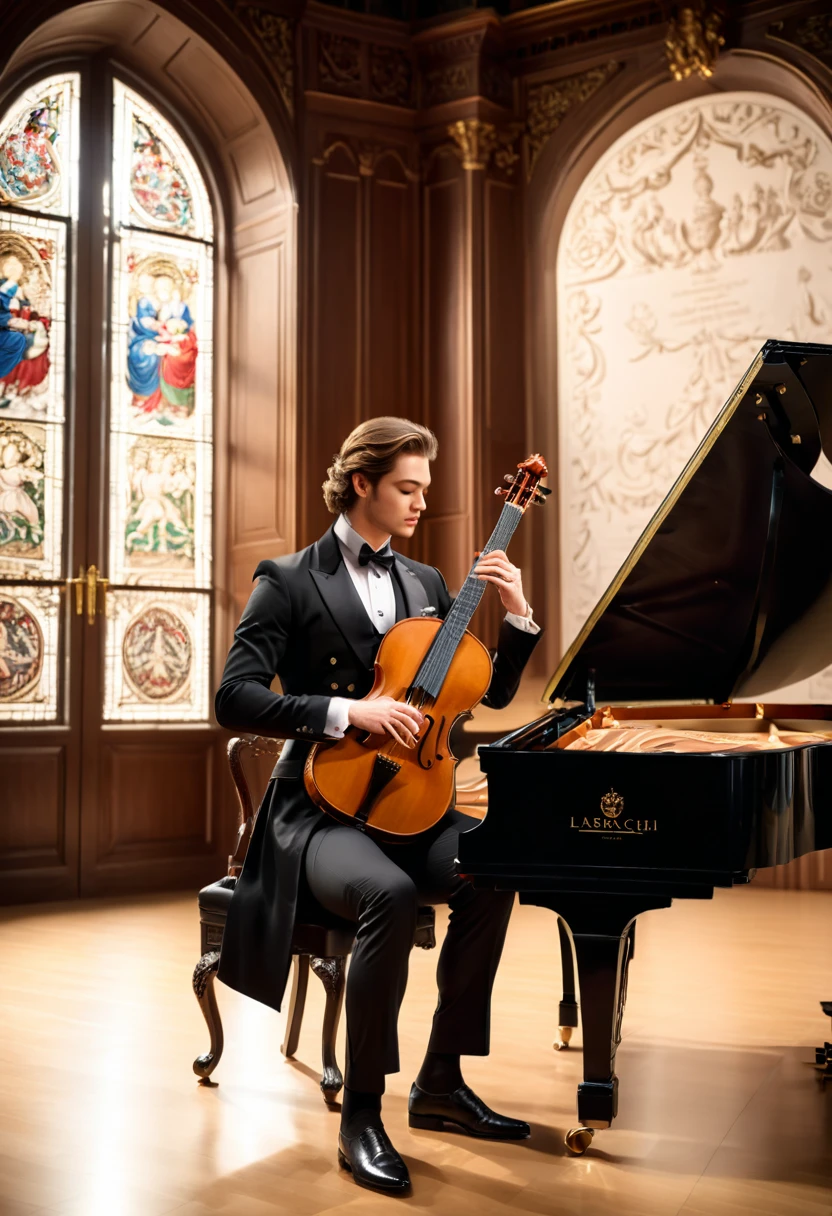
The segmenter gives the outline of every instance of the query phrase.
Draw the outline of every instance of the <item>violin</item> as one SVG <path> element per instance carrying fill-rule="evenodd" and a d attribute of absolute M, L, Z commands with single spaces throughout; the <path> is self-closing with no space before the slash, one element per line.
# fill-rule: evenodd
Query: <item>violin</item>
<path fill-rule="evenodd" d="M 492 664 L 488 650 L 467 628 L 487 585 L 475 575 L 478 557 L 444 620 L 429 617 L 409 618 L 392 626 L 382 640 L 375 661 L 374 684 L 366 699 L 388 696 L 416 707 L 425 717 L 415 748 L 402 745 L 386 734 L 370 734 L 351 727 L 339 741 L 313 745 L 305 762 L 304 783 L 311 800 L 325 813 L 381 840 L 396 841 L 420 834 L 438 822 L 454 802 L 457 759 L 450 750 L 449 737 L 456 722 L 467 717 L 484 696 L 491 682 Z M 505 476 L 510 488 L 498 488 L 494 493 L 505 498 L 501 514 L 482 554 L 506 548 L 528 506 L 543 502 L 551 491 L 539 483 L 549 473 L 544 459 L 537 454 L 518 465 L 518 473 Z"/>

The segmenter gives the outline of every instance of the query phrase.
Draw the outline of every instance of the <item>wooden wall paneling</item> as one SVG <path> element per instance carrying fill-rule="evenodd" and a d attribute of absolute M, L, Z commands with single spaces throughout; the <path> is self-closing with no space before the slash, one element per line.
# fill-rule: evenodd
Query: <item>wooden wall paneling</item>
<path fill-rule="evenodd" d="M 421 525 L 427 560 L 441 568 L 452 591 L 458 590 L 470 565 L 475 542 L 472 511 L 471 378 L 468 358 L 468 320 L 466 236 L 467 182 L 459 161 L 452 151 L 437 151 L 430 160 L 423 198 L 423 336 L 424 395 L 423 420 L 436 432 L 440 446 L 430 493 L 430 509 Z"/>
<path fill-rule="evenodd" d="M 292 279 L 288 266 L 292 259 L 291 235 L 286 229 L 284 214 L 259 224 L 239 241 L 234 281 L 230 439 L 231 461 L 231 501 L 230 544 L 235 616 L 239 616 L 249 594 L 253 570 L 261 559 L 279 555 L 293 548 L 295 506 L 294 403 L 290 377 L 287 384 L 286 362 L 294 363 L 284 335 L 288 312 L 293 312 Z"/>
<path fill-rule="evenodd" d="M 78 893 L 78 748 L 67 730 L 39 731 L 36 740 L 28 739 L 25 747 L 11 731 L 3 733 L 0 755 L 0 903 L 67 898 Z"/>
<path fill-rule="evenodd" d="M 103 749 L 102 763 L 105 770 L 105 788 L 110 792 L 106 807 L 102 807 L 102 830 L 99 840 L 99 862 L 107 863 L 125 856 L 148 858 L 173 850 L 186 853 L 206 851 L 211 845 L 212 749 L 199 739 L 158 741 L 152 738 L 146 741 L 109 740 Z M 153 766 L 155 778 L 152 786 L 144 779 L 148 766 Z"/>
<path fill-rule="evenodd" d="M 37 746 L 25 750 L 6 747 L 0 748 L 0 787 L 3 791 L 2 814 L 0 818 L 0 868 L 18 868 L 25 865 L 62 866 L 66 861 L 64 812 L 65 786 L 65 753 L 63 748 Z"/>
<path fill-rule="evenodd" d="M 361 395 L 363 368 L 362 330 L 365 222 L 363 197 L 365 189 L 356 154 L 343 139 L 332 142 L 313 166 L 310 228 L 307 238 L 312 247 L 309 262 L 311 281 L 308 387 L 303 423 L 305 468 L 301 546 L 318 538 L 332 522 L 319 490 L 334 451 L 362 416 Z"/>
<path fill-rule="evenodd" d="M 483 255 L 484 261 L 483 312 L 481 327 L 483 335 L 483 388 L 479 412 L 482 426 L 482 473 L 480 491 L 484 517 L 482 523 L 483 539 L 497 515 L 498 499 L 492 496 L 495 488 L 503 484 L 504 474 L 515 472 L 516 464 L 527 457 L 536 440 L 526 436 L 524 357 L 523 260 L 521 191 L 518 182 L 488 176 L 484 184 Z M 536 512 L 529 511 L 512 543 L 509 558 L 523 569 L 525 593 L 534 605 L 534 572 L 531 566 L 530 534 Z M 477 621 L 480 634 L 489 645 L 494 644 L 503 612 L 499 599 L 490 592 Z"/>
<path fill-rule="evenodd" d="M 413 359 L 412 332 L 415 319 L 412 250 L 414 235 L 414 186 L 400 157 L 388 152 L 379 158 L 370 177 L 366 178 L 369 195 L 367 252 L 369 260 L 364 363 L 366 371 L 366 417 L 388 414 L 409 417 L 412 407 Z"/>
<path fill-rule="evenodd" d="M 94 858 L 88 857 L 83 876 L 83 895 L 97 895 L 144 889 L 186 887 L 204 884 L 225 872 L 218 858 L 224 858 L 233 840 L 233 816 L 219 813 L 216 804 L 217 770 L 222 754 L 211 731 L 182 729 L 175 732 L 107 733 L 99 750 L 100 781 Z"/>

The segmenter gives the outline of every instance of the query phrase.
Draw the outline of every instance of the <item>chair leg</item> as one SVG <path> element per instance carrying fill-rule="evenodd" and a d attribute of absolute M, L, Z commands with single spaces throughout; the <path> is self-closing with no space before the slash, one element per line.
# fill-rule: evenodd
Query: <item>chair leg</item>
<path fill-rule="evenodd" d="M 193 989 L 209 1030 L 210 1040 L 210 1049 L 208 1053 L 199 1056 L 193 1063 L 193 1068 L 202 1085 L 213 1085 L 209 1078 L 219 1062 L 223 1051 L 224 1043 L 223 1030 L 214 989 L 214 980 L 218 967 L 220 955 L 219 951 L 215 950 L 204 953 L 195 967 L 192 980 Z"/>
<path fill-rule="evenodd" d="M 556 1049 L 568 1049 L 572 1036 L 573 1029 L 578 1026 L 578 1009 L 575 990 L 573 948 L 570 934 L 564 921 L 559 916 L 557 920 L 560 941 L 563 993 L 558 1016 L 560 1041 L 554 1044 Z"/>
<path fill-rule="evenodd" d="M 303 1016 L 307 991 L 309 971 L 309 955 L 297 954 L 293 958 L 293 981 L 285 1037 L 281 1049 L 282 1054 L 287 1058 L 293 1058 L 297 1049 Z"/>
<path fill-rule="evenodd" d="M 310 962 L 311 968 L 321 981 L 326 993 L 326 1001 L 322 1034 L 322 1051 L 323 1073 L 321 1084 L 321 1089 L 327 1104 L 332 1104 L 343 1086 L 343 1077 L 338 1065 L 335 1051 L 337 1031 L 344 997 L 345 981 L 345 957 L 338 956 L 327 958 L 311 957 Z"/>

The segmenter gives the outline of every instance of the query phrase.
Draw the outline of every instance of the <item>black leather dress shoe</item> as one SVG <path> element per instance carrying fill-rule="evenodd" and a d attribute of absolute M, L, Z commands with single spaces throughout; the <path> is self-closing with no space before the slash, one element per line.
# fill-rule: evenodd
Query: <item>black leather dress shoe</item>
<path fill-rule="evenodd" d="M 491 1110 L 469 1087 L 464 1084 L 452 1093 L 445 1095 L 434 1095 L 423 1091 L 414 1083 L 411 1089 L 409 1100 L 409 1125 L 415 1129 L 442 1130 L 444 1122 L 453 1124 L 472 1136 L 494 1139 L 509 1140 L 526 1139 L 530 1134 L 529 1123 L 503 1116 Z"/>
<path fill-rule="evenodd" d="M 349 1138 L 341 1131 L 339 1135 L 338 1159 L 341 1166 L 350 1172 L 358 1185 L 385 1193 L 404 1194 L 410 1191 L 410 1179 L 407 1167 L 383 1128 L 371 1126 L 366 1128 L 357 1135 Z"/>

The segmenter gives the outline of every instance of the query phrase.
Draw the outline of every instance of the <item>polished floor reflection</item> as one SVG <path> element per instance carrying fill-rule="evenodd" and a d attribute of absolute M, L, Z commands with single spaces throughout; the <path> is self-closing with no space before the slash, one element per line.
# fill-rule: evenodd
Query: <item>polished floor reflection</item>
<path fill-rule="evenodd" d="M 179 895 L 13 909 L 0 912 L 0 1213 L 4 1216 L 258 1216 L 393 1212 L 401 1204 L 412 1212 L 603 1216 L 782 1216 L 828 1216 L 832 1211 L 832 1086 L 822 1091 L 811 1070 L 812 1048 L 831 1034 L 817 1001 L 832 997 L 832 894 L 751 889 L 720 893 L 713 902 L 685 902 L 642 916 L 619 1057 L 620 1117 L 582 1159 L 565 1155 L 562 1133 L 574 1123 L 575 1087 L 581 1072 L 580 1032 L 569 1052 L 552 1051 L 557 1005 L 558 951 L 554 917 L 540 909 L 516 908 L 495 992 L 492 1056 L 467 1062 L 466 1078 L 490 1104 L 532 1122 L 533 1136 L 524 1144 L 484 1144 L 457 1135 L 407 1130 L 406 1094 L 422 1053 L 434 1000 L 435 953 L 414 952 L 401 1026 L 403 1072 L 391 1079 L 385 1105 L 387 1126 L 411 1169 L 415 1193 L 402 1201 L 360 1192 L 334 1162 L 338 1115 L 325 1109 L 317 1085 L 321 993 L 313 978 L 297 1062 L 287 1063 L 279 1053 L 284 1018 L 217 985 L 227 1038 L 214 1089 L 198 1087 L 190 1061 L 208 1046 L 205 1028 L 189 985 L 199 946 L 195 899 Z"/>

